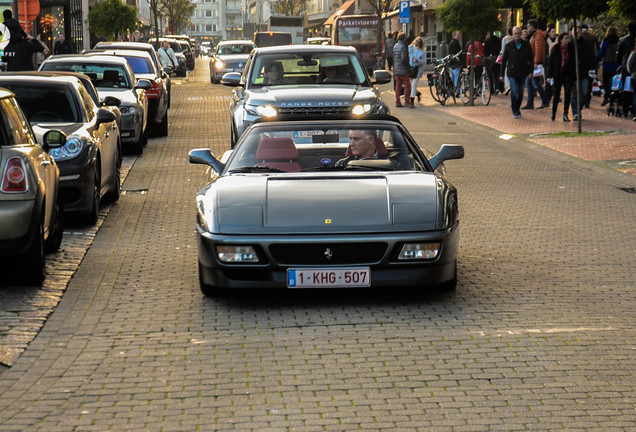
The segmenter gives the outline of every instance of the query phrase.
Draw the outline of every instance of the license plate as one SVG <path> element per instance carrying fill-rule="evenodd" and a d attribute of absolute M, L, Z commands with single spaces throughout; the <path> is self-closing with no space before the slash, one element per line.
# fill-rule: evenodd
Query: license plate
<path fill-rule="evenodd" d="M 287 269 L 287 284 L 288 288 L 336 287 L 370 287 L 370 269 L 367 267 L 356 267 L 354 268 L 311 268 Z"/>

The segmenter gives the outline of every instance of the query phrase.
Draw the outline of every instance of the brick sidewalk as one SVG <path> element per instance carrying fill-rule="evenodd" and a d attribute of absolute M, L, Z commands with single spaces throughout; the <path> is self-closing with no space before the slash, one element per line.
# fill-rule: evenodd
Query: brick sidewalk
<path fill-rule="evenodd" d="M 428 86 L 420 84 L 418 88 L 422 94 L 422 105 L 436 108 L 454 116 L 492 128 L 506 134 L 524 137 L 536 144 L 554 149 L 578 158 L 608 166 L 622 172 L 636 176 L 636 122 L 629 118 L 608 117 L 599 97 L 593 97 L 590 108 L 583 110 L 582 136 L 554 136 L 559 132 L 578 132 L 578 126 L 576 122 L 565 123 L 561 120 L 563 112 L 562 104 L 559 105 L 556 122 L 550 120 L 551 108 L 540 110 L 523 110 L 521 119 L 513 119 L 510 107 L 510 98 L 502 94 L 493 96 L 488 106 L 483 106 L 478 98 L 476 106 L 464 106 L 459 98 L 454 105 L 451 98 L 444 107 L 432 99 Z M 606 133 L 597 136 L 585 134 L 594 131 L 602 131 Z"/>

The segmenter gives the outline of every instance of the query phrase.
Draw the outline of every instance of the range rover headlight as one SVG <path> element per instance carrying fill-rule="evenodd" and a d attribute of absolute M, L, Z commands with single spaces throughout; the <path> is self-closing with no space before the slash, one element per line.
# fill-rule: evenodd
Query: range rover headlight
<path fill-rule="evenodd" d="M 84 140 L 79 137 L 72 137 L 74 136 L 68 138 L 66 142 L 62 147 L 51 149 L 49 153 L 53 157 L 56 162 L 73 159 L 79 155 L 82 151 L 84 147 Z"/>
<path fill-rule="evenodd" d="M 245 108 L 248 113 L 262 117 L 274 117 L 278 115 L 276 108 L 270 105 L 266 105 L 262 106 L 262 105 L 257 106 L 253 105 L 245 105 Z"/>
<path fill-rule="evenodd" d="M 358 104 L 353 107 L 352 112 L 355 115 L 361 115 L 368 114 L 372 109 L 372 105 L 367 103 L 368 104 Z"/>
<path fill-rule="evenodd" d="M 217 60 L 214 65 L 216 69 L 221 69 L 225 68 L 225 63 L 223 61 L 219 60 Z"/>

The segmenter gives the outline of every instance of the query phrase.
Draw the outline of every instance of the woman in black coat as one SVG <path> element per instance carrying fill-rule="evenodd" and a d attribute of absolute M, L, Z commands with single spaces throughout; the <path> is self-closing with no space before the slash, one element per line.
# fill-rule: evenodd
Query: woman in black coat
<path fill-rule="evenodd" d="M 557 44 L 555 44 L 550 52 L 547 77 L 553 79 L 553 92 L 552 113 L 551 120 L 555 120 L 562 87 L 564 88 L 564 105 L 563 122 L 569 122 L 568 112 L 570 107 L 571 94 L 571 89 L 576 80 L 575 55 L 573 45 L 569 44 L 569 35 L 564 32 L 559 34 Z"/>

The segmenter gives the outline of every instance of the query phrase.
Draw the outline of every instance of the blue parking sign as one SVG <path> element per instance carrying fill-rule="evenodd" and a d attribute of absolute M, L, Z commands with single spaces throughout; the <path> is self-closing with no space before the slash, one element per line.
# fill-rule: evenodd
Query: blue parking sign
<path fill-rule="evenodd" d="M 399 3 L 399 20 L 398 20 L 400 24 L 408 24 L 411 22 L 410 11 L 410 1 L 401 0 Z"/>

